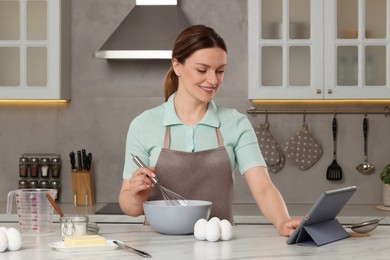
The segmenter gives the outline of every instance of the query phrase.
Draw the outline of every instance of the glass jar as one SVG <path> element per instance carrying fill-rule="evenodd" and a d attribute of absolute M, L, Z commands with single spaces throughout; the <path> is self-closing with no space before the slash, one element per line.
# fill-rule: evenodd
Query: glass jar
<path fill-rule="evenodd" d="M 61 159 L 59 158 L 52 158 L 51 161 L 51 169 L 52 177 L 55 178 L 59 178 L 60 176 L 61 163 Z"/>
<path fill-rule="evenodd" d="M 30 180 L 28 184 L 28 188 L 32 189 L 36 189 L 39 188 L 38 181 L 34 180 Z"/>
<path fill-rule="evenodd" d="M 52 181 L 50 183 L 50 188 L 52 189 L 56 189 L 57 191 L 56 197 L 55 200 L 59 200 L 60 192 L 60 188 L 61 184 L 60 181 L 56 180 Z"/>
<path fill-rule="evenodd" d="M 50 184 L 49 181 L 45 180 L 41 180 L 43 181 L 40 181 L 40 186 L 39 184 L 40 188 L 45 188 L 46 189 L 50 188 Z"/>
<path fill-rule="evenodd" d="M 48 158 L 41 158 L 40 161 L 40 173 L 42 178 L 48 178 L 49 176 L 50 159 Z"/>
<path fill-rule="evenodd" d="M 27 177 L 28 173 L 29 159 L 25 157 L 20 157 L 19 162 L 19 176 L 22 177 Z"/>
<path fill-rule="evenodd" d="M 30 164 L 29 162 L 30 170 L 30 177 L 38 177 L 39 162 L 39 158 L 30 158 Z"/>
<path fill-rule="evenodd" d="M 27 180 L 19 180 L 18 185 L 18 189 L 25 189 L 29 188 L 29 185 Z"/>
<path fill-rule="evenodd" d="M 62 240 L 63 238 L 64 241 L 65 237 L 72 236 L 80 236 L 87 235 L 88 227 L 88 220 L 89 220 L 88 216 L 68 216 L 64 217 L 60 218 Z"/>

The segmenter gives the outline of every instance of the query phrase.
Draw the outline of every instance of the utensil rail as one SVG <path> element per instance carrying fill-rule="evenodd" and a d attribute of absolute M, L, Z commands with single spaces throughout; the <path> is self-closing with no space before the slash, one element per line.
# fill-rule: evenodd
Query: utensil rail
<path fill-rule="evenodd" d="M 382 110 L 329 110 L 296 110 L 259 110 L 255 107 L 251 107 L 251 108 L 247 110 L 247 114 L 253 114 L 251 115 L 262 114 L 382 114 L 386 117 L 390 117 L 390 107 L 386 107 Z"/>

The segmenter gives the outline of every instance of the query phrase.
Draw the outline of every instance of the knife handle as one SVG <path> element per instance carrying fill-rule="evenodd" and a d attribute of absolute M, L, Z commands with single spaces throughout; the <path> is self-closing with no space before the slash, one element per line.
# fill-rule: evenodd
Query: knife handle
<path fill-rule="evenodd" d="M 87 159 L 86 150 L 84 149 L 82 149 L 82 161 L 83 167 L 81 168 L 86 169 L 87 169 L 88 163 Z"/>
<path fill-rule="evenodd" d="M 71 166 L 72 171 L 76 171 L 76 163 L 75 158 L 75 154 L 73 151 L 69 153 Z"/>
<path fill-rule="evenodd" d="M 87 170 L 89 171 L 91 169 L 92 159 L 92 153 L 88 153 L 87 157 L 86 161 L 87 159 Z"/>
<path fill-rule="evenodd" d="M 79 171 L 82 171 L 82 162 L 81 151 L 77 151 L 77 157 L 78 163 Z"/>

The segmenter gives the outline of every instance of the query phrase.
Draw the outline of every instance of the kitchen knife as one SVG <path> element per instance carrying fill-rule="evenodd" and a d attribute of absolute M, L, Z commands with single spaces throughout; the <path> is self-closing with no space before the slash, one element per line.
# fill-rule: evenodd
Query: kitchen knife
<path fill-rule="evenodd" d="M 75 154 L 73 151 L 69 153 L 71 166 L 72 171 L 77 171 L 76 167 Z"/>
<path fill-rule="evenodd" d="M 92 157 L 92 153 L 88 153 L 87 158 L 87 170 L 89 171 L 91 169 Z"/>
<path fill-rule="evenodd" d="M 88 160 L 87 156 L 86 151 L 85 149 L 82 149 L 82 162 L 83 166 L 82 167 L 83 169 L 87 169 L 88 167 Z"/>
<path fill-rule="evenodd" d="M 78 165 L 79 171 L 82 171 L 82 164 L 81 151 L 77 151 L 77 155 Z"/>

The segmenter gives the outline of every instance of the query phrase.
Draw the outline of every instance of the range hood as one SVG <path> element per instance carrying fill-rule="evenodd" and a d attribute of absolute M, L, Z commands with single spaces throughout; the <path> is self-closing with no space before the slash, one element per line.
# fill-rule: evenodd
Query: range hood
<path fill-rule="evenodd" d="M 94 53 L 95 58 L 108 59 L 171 59 L 172 49 L 173 44 L 178 34 L 190 25 L 185 15 L 178 5 L 176 0 L 136 0 L 136 5 L 103 45 L 99 50 Z"/>

